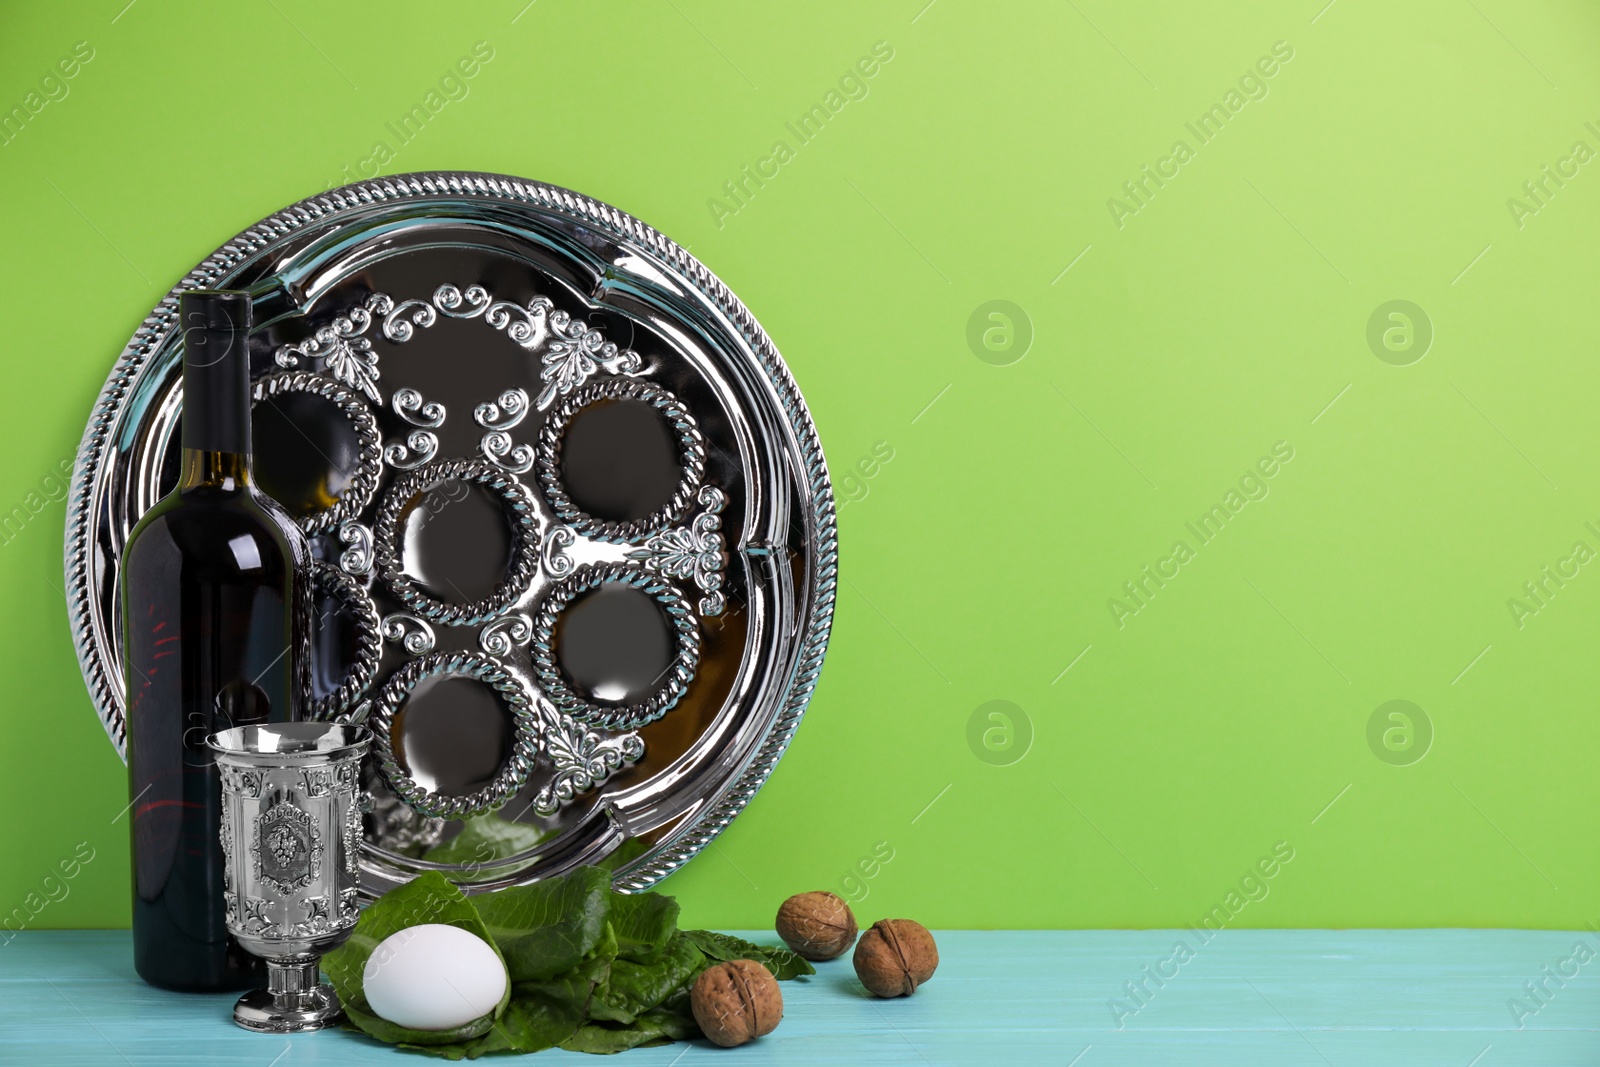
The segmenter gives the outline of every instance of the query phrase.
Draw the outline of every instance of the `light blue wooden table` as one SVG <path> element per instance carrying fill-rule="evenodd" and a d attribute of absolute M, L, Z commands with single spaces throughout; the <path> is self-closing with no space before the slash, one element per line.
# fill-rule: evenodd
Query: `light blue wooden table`
<path fill-rule="evenodd" d="M 1146 1067 L 1157 1064 L 1294 1067 L 1503 1067 L 1600 1065 L 1600 936 L 1586 932 L 1450 931 L 1227 931 L 1176 964 L 1173 943 L 1188 932 L 940 932 L 941 967 L 936 977 L 910 1000 L 880 1001 L 864 997 L 847 960 L 823 965 L 815 978 L 784 984 L 785 1020 L 774 1034 L 740 1050 L 721 1050 L 701 1041 L 627 1053 L 621 1063 L 638 1067 L 716 1063 L 787 1064 L 1055 1064 L 1061 1067 Z M 335 1031 L 284 1039 L 246 1033 L 230 1023 L 231 996 L 185 996 L 150 990 L 133 977 L 126 931 L 25 932 L 0 949 L 0 1063 L 8 1065 L 249 1065 L 423 1063 L 351 1032 Z M 552 1051 L 532 1062 L 598 1064 L 595 1058 Z M 1128 994 L 1129 983 L 1143 983 L 1142 1005 Z"/>

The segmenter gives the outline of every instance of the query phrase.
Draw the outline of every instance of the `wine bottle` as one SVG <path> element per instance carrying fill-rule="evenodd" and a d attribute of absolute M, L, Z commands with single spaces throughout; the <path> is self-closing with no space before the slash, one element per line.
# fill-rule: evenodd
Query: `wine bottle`
<path fill-rule="evenodd" d="M 259 961 L 233 943 L 225 927 L 223 853 L 219 843 L 220 781 L 205 740 L 212 732 L 235 726 L 297 719 L 305 696 L 309 548 L 288 514 L 251 484 L 251 424 L 248 337 L 251 317 L 250 296 L 243 292 L 193 291 L 180 295 L 178 328 L 183 331 L 182 465 L 179 485 L 138 522 L 125 545 L 120 572 L 133 880 L 132 919 L 135 969 L 151 986 L 188 991 L 219 991 L 259 985 Z"/>

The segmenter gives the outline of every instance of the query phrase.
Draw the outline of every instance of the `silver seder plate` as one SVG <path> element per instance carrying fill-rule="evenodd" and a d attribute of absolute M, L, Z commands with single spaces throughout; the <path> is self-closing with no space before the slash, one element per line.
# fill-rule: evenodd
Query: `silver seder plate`
<path fill-rule="evenodd" d="M 90 419 L 76 463 L 66 537 L 67 592 L 78 657 L 100 718 L 120 753 L 125 735 L 117 588 L 120 553 L 132 525 L 176 482 L 182 346 L 173 327 L 179 290 L 201 286 L 251 290 L 257 324 L 251 343 L 257 481 L 295 516 L 315 548 L 311 713 L 321 719 L 367 722 L 377 736 L 362 777 L 375 802 L 364 823 L 362 894 L 372 897 L 430 868 L 472 891 L 529 882 L 583 863 L 610 863 L 620 889 L 644 889 L 684 863 L 729 823 L 766 779 L 794 732 L 818 677 L 831 622 L 836 576 L 835 508 L 821 449 L 803 400 L 773 344 L 741 302 L 686 250 L 621 211 L 561 188 L 493 174 L 421 173 L 352 185 L 298 203 L 249 228 L 206 259 L 154 309 L 119 357 Z"/>

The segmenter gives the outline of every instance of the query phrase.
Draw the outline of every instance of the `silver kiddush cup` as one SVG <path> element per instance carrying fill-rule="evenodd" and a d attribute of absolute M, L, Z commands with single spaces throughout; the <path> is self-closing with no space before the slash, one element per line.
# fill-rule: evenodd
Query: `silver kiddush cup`
<path fill-rule="evenodd" d="M 347 940 L 358 919 L 359 852 L 362 833 L 359 766 L 372 737 L 366 728 L 313 722 L 234 727 L 209 737 L 222 785 L 221 842 L 225 865 L 226 926 L 243 948 L 266 961 L 269 985 L 241 996 L 233 1011 L 237 1025 L 256 1032 L 291 1033 L 320 1029 L 338 1022 L 343 1012 L 333 988 L 320 982 L 319 956 Z"/>

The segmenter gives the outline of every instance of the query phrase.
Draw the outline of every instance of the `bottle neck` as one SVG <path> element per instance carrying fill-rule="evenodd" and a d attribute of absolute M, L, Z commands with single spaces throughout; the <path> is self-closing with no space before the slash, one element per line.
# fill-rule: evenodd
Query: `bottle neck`
<path fill-rule="evenodd" d="M 183 370 L 182 444 L 184 451 L 183 486 L 208 485 L 226 487 L 248 483 L 250 471 L 251 431 L 250 363 L 249 358 L 250 303 L 246 293 L 210 291 L 184 293 L 179 306 L 184 347 Z"/>
<path fill-rule="evenodd" d="M 244 492 L 252 483 L 252 464 L 249 452 L 228 452 L 184 447 L 182 455 L 182 465 L 179 482 L 180 491 L 206 488 L 228 492 Z"/>

